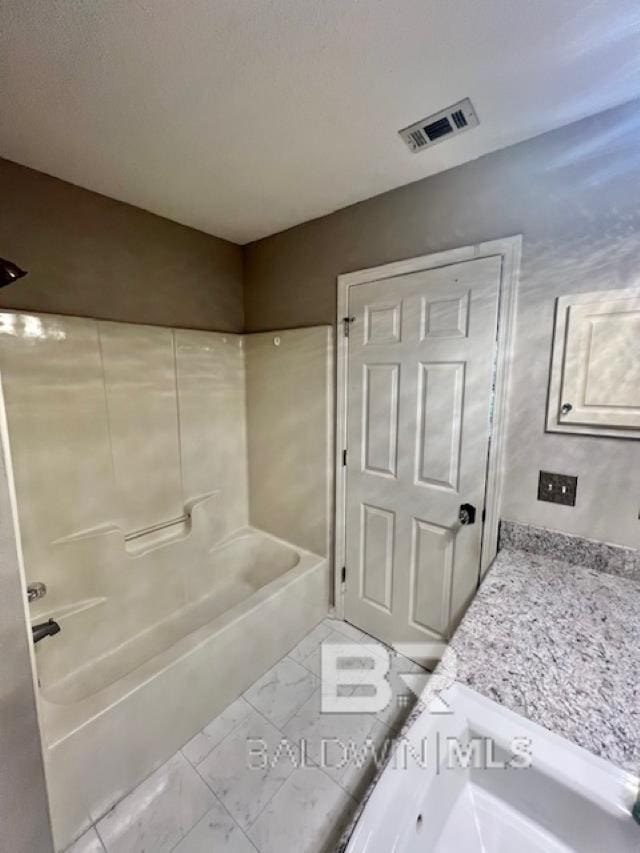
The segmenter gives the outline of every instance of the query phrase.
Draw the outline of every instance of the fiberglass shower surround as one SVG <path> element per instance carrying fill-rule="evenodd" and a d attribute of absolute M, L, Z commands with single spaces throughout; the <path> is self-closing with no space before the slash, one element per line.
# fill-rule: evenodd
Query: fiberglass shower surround
<path fill-rule="evenodd" d="M 44 582 L 48 593 L 30 604 L 32 622 L 55 618 L 62 631 L 38 643 L 35 660 L 56 847 L 63 848 L 281 657 L 327 613 L 330 595 L 328 555 L 330 490 L 331 329 L 320 327 L 245 336 L 134 325 L 69 317 L 0 312 L 0 362 L 27 582 Z"/>

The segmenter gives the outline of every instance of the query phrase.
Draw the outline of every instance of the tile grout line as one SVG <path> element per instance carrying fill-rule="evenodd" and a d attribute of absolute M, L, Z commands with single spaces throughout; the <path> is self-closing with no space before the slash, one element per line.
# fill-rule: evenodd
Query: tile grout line
<path fill-rule="evenodd" d="M 284 786 L 290 777 L 297 768 L 296 768 L 291 772 L 287 776 L 277 788 L 254 819 L 250 824 L 248 828 L 249 830 L 253 829 L 253 828 L 276 796 Z"/>
<path fill-rule="evenodd" d="M 248 829 L 251 829 L 255 824 L 266 808 L 271 802 L 275 796 L 280 790 L 291 775 L 290 772 L 283 781 L 269 798 L 253 821 L 250 822 Z M 275 729 L 280 735 L 281 739 L 286 739 L 286 735 L 281 729 L 281 728 L 272 723 L 265 715 L 248 702 L 247 702 L 255 713 L 259 715 L 262 719 Z M 218 796 L 211 786 L 206 778 L 201 773 L 198 766 L 193 767 L 207 787 L 218 800 Z M 255 848 L 258 849 L 251 839 L 239 824 L 238 825 L 240 828 Z M 233 732 L 229 732 L 214 749 L 221 745 Z M 232 820 L 237 823 L 231 814 Z M 207 759 L 203 759 L 201 765 Z M 294 768 L 293 772 L 298 768 Z M 228 811 L 226 807 L 224 811 Z"/>
<path fill-rule="evenodd" d="M 276 790 L 272 796 L 265 804 L 253 821 L 251 821 L 246 830 L 242 827 L 229 811 L 213 789 L 206 778 L 200 771 L 198 767 L 195 767 L 196 772 L 215 798 L 221 805 L 232 821 L 239 829 L 256 851 L 261 852 L 248 833 L 262 814 L 273 798 L 279 791 L 289 777 L 289 775 Z"/>
<path fill-rule="evenodd" d="M 248 829 L 252 829 L 255 825 L 268 806 L 283 787 L 292 774 L 298 768 L 294 767 L 292 771 L 288 774 L 282 782 L 268 799 L 265 803 L 263 807 L 250 824 Z M 280 743 L 283 740 L 288 740 L 286 733 L 282 729 L 282 728 L 272 723 L 271 724 L 278 732 L 280 736 Z M 263 719 L 267 719 L 264 714 L 258 711 L 258 712 Z"/>
<path fill-rule="evenodd" d="M 342 783 L 342 776 L 338 779 L 332 777 L 322 765 L 306 754 L 306 759 L 311 764 L 305 763 L 303 768 L 301 764 L 297 769 L 305 769 L 310 768 L 320 770 L 323 774 L 328 779 L 334 784 L 341 789 L 348 799 L 357 805 L 358 801 L 351 791 Z M 371 734 L 376 725 L 380 725 L 384 727 L 387 736 L 393 736 L 393 732 L 390 725 L 384 721 L 379 719 L 376 715 L 372 716 L 371 723 L 364 736 L 364 740 L 371 737 Z M 311 697 L 310 696 L 286 722 L 284 726 L 288 725 L 298 714 L 300 710 L 304 707 Z M 316 690 L 321 687 L 322 679 L 312 673 L 318 682 Z M 317 648 L 309 654 L 305 660 L 315 654 Z M 347 764 L 344 769 L 346 774 Z M 285 732 L 285 738 L 289 739 Z M 369 764 L 374 760 L 371 758 Z M 354 638 L 347 638 L 352 640 Z M 321 645 L 323 641 L 318 644 Z"/>
<path fill-rule="evenodd" d="M 228 816 L 233 823 L 256 851 L 261 853 L 240 825 L 229 811 L 221 800 L 210 787 L 206 781 L 196 768 L 194 768 L 203 782 L 211 792 L 216 802 Z M 207 815 L 211 811 L 212 805 L 205 813 L 185 834 L 171 849 L 168 853 L 172 853 Z"/>
<path fill-rule="evenodd" d="M 222 712 L 207 723 L 205 727 L 198 732 L 191 738 L 178 750 L 193 768 L 197 770 L 197 765 L 203 763 L 215 749 L 243 723 L 244 717 L 237 721 L 227 733 L 196 763 L 192 762 L 184 753 L 183 750 L 191 740 L 204 732 L 204 729 L 220 717 L 224 711 L 241 698 L 254 710 L 253 705 L 246 700 L 242 693 L 237 699 L 225 708 Z"/>
<path fill-rule="evenodd" d="M 132 789 L 128 791 L 111 806 L 105 812 L 92 822 L 70 846 L 65 849 L 64 853 L 93 827 L 103 848 L 105 853 L 108 853 L 106 845 L 99 830 L 98 824 L 109 814 L 152 776 L 159 770 L 172 760 L 179 755 L 183 758 L 189 767 L 197 771 L 197 767 L 182 753 L 182 746 L 177 751 L 166 760 L 156 767 L 136 785 Z M 199 772 L 198 777 L 202 778 Z"/>
<path fill-rule="evenodd" d="M 98 829 L 97 822 L 93 823 L 92 825 L 100 843 L 104 852 L 105 853 L 107 853 L 107 848 L 105 843 Z"/>
<path fill-rule="evenodd" d="M 242 696 L 249 705 L 253 709 L 266 719 L 286 738 L 284 731 L 284 727 L 296 716 L 301 709 L 309 700 L 313 694 L 321 685 L 321 681 L 316 674 L 307 668 L 301 663 L 292 658 L 286 655 L 270 669 L 274 669 L 278 664 L 287 659 L 300 666 L 303 666 L 307 673 L 311 675 L 315 682 L 312 692 L 286 719 L 282 724 L 278 724 L 266 717 L 265 713 L 256 707 L 246 695 L 244 692 Z M 251 685 L 246 691 L 247 692 L 255 685 Z M 271 671 L 272 670 L 268 670 L 265 676 Z"/>
<path fill-rule="evenodd" d="M 92 822 L 91 827 L 79 836 L 80 839 L 90 828 L 94 829 L 102 846 L 105 853 L 109 853 L 107 846 L 99 830 L 98 824 L 119 805 L 125 800 L 159 770 L 179 755 L 183 758 L 189 768 L 197 772 L 197 770 L 182 752 L 182 748 L 179 748 L 175 753 L 157 767 L 135 786 L 122 797 L 102 815 L 96 820 Z M 215 798 L 215 794 L 207 784 L 207 787 Z M 198 777 L 202 779 L 201 775 L 197 773 Z"/>

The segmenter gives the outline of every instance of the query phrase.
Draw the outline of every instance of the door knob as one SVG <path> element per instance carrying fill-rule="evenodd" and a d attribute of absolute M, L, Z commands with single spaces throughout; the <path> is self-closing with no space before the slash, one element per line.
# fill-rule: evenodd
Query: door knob
<path fill-rule="evenodd" d="M 476 513 L 476 508 L 472 505 L 468 503 L 465 503 L 460 506 L 458 516 L 459 520 L 462 525 L 470 525 L 475 523 Z"/>

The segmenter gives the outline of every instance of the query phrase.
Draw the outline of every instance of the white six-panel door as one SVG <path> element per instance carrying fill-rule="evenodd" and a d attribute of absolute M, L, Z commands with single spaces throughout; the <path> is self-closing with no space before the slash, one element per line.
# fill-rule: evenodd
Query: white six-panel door
<path fill-rule="evenodd" d="M 347 386 L 346 576 L 345 619 L 389 644 L 447 638 L 472 597 L 479 578 L 494 365 L 501 258 L 495 255 L 350 287 Z M 462 525 L 458 513 L 464 503 L 475 507 L 475 523 Z"/>

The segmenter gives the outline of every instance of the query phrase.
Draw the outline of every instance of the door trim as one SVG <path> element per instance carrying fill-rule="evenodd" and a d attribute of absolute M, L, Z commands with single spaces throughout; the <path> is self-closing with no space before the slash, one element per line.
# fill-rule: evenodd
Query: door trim
<path fill-rule="evenodd" d="M 483 532 L 479 580 L 483 577 L 497 553 L 498 528 L 502 503 L 507 406 L 514 338 L 517 286 L 519 277 L 522 241 L 522 234 L 501 239 L 394 262 L 380 266 L 339 275 L 337 281 L 337 365 L 335 482 L 336 496 L 334 566 L 334 599 L 336 615 L 344 619 L 344 585 L 342 571 L 346 557 L 346 469 L 343 463 L 343 452 L 347 445 L 348 337 L 343 332 L 341 319 L 348 316 L 349 290 L 352 286 L 471 260 L 496 256 L 501 256 L 501 275 L 498 296 L 498 324 L 496 354 L 496 379 L 492 430 L 487 465 L 486 498 L 486 515 Z"/>

